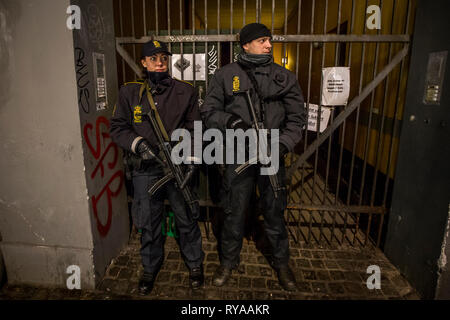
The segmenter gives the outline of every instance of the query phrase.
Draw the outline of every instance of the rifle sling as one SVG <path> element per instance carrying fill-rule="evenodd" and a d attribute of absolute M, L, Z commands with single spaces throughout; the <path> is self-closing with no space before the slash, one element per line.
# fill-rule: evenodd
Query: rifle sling
<path fill-rule="evenodd" d="M 265 123 L 264 122 L 264 116 L 265 118 L 264 111 L 264 97 L 259 86 L 255 77 L 250 68 L 244 66 L 238 63 L 239 66 L 245 71 L 257 94 L 259 101 L 259 105 L 256 106 L 256 111 L 259 117 L 258 121 Z"/>
<path fill-rule="evenodd" d="M 141 100 L 143 93 L 144 89 L 146 91 L 147 99 L 151 107 L 154 112 L 157 123 L 163 136 L 165 141 L 168 142 L 170 141 L 167 133 L 161 119 L 158 111 L 155 105 L 154 100 L 152 96 L 151 91 L 149 87 L 148 82 L 146 79 L 145 81 L 142 86 L 141 86 L 139 95 Z"/>

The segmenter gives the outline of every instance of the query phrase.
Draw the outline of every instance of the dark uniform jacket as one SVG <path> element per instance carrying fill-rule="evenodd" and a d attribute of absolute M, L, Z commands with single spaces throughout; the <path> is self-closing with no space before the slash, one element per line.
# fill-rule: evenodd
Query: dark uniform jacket
<path fill-rule="evenodd" d="M 269 129 L 280 129 L 280 143 L 284 144 L 291 152 L 297 143 L 301 140 L 303 128 L 306 122 L 306 114 L 302 92 L 297 80 L 295 74 L 272 62 L 265 65 L 256 67 L 253 71 L 265 101 L 265 127 Z M 224 131 L 228 121 L 233 114 L 241 118 L 250 126 L 252 123 L 245 96 L 241 92 L 252 88 L 251 92 L 252 102 L 256 108 L 258 101 L 257 95 L 245 71 L 236 62 L 227 65 L 218 70 L 211 80 L 206 97 L 200 111 L 206 128 L 217 128 Z"/>
<path fill-rule="evenodd" d="M 111 120 L 111 127 L 110 131 L 112 139 L 118 146 L 128 151 L 135 152 L 135 148 L 138 142 L 143 138 L 150 142 L 150 145 L 156 148 L 158 144 L 149 119 L 147 115 L 151 108 L 144 90 L 141 100 L 139 97 L 139 92 L 144 80 L 137 80 L 139 81 L 127 83 L 121 87 L 117 104 Z M 170 77 L 159 82 L 157 86 L 150 83 L 155 104 L 164 126 L 170 139 L 171 133 L 178 128 L 184 128 L 190 131 L 193 142 L 194 121 L 202 121 L 198 109 L 198 100 L 196 92 L 193 86 L 185 82 Z"/>

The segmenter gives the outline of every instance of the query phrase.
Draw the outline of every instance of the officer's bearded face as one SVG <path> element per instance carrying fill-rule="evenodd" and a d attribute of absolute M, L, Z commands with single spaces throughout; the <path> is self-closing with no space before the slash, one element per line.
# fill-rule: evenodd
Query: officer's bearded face
<path fill-rule="evenodd" d="M 272 49 L 271 38 L 269 37 L 261 37 L 254 40 L 243 45 L 243 49 L 244 49 L 246 53 L 255 54 L 270 54 Z"/>
<path fill-rule="evenodd" d="M 151 56 L 146 56 L 144 60 L 143 58 L 141 61 L 143 66 L 150 72 L 166 72 L 168 69 L 168 62 L 169 58 L 167 54 L 163 53 L 158 53 Z"/>

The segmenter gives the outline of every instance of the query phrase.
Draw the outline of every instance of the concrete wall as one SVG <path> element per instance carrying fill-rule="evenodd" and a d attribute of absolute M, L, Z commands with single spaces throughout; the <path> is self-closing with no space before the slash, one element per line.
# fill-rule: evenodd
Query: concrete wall
<path fill-rule="evenodd" d="M 128 216 L 124 187 L 112 175 L 122 176 L 120 154 L 115 164 L 113 151 L 106 154 L 105 149 L 108 145 L 106 136 L 98 133 L 107 132 L 105 126 L 112 107 L 99 113 L 94 108 L 87 113 L 80 111 L 76 67 L 77 59 L 74 44 L 76 33 L 66 28 L 68 0 L 47 0 L 43 1 L 27 0 L 0 0 L 0 155 L 0 232 L 2 236 L 1 246 L 6 266 L 9 283 L 24 283 L 61 286 L 65 286 L 68 275 L 66 271 L 69 265 L 78 265 L 81 269 L 81 288 L 93 288 L 103 274 L 109 261 L 128 240 Z M 108 92 L 116 92 L 115 59 L 108 74 L 111 79 Z M 92 177 L 92 170 L 102 161 L 103 167 Z M 100 236 L 97 227 L 99 223 L 107 225 Z M 87 70 L 91 70 L 89 64 L 92 57 L 86 56 Z M 106 33 L 109 42 L 113 43 L 113 35 Z M 96 1 L 106 5 L 111 6 L 108 1 Z M 100 117 L 98 130 L 94 124 Z M 103 49 L 111 50 L 111 44 Z M 115 95 L 109 100 L 114 103 Z M 109 214 L 111 225 L 107 224 Z"/>
<path fill-rule="evenodd" d="M 94 244 L 94 263 L 96 267 L 96 278 L 101 278 L 112 257 L 116 256 L 123 245 L 127 242 L 129 234 L 129 220 L 122 157 L 122 152 L 112 141 L 109 137 L 109 120 L 116 102 L 118 93 L 113 7 L 111 0 L 72 0 L 70 4 L 79 6 L 82 14 L 81 23 L 81 30 L 73 30 L 74 58 L 78 92 L 78 106 L 83 144 L 86 180 L 89 193 L 89 201 L 92 232 Z M 107 91 L 107 104 L 106 109 L 96 108 L 96 79 L 94 73 L 94 54 L 104 54 Z"/>

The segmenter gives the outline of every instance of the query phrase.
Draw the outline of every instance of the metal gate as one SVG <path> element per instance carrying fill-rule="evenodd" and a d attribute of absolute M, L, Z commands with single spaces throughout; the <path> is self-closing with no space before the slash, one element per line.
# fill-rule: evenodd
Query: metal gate
<path fill-rule="evenodd" d="M 172 73 L 179 72 L 179 78 L 190 81 L 199 91 L 201 105 L 211 76 L 217 68 L 234 61 L 240 50 L 237 35 L 241 27 L 250 22 L 262 22 L 272 29 L 274 61 L 296 74 L 302 88 L 307 109 L 313 103 L 318 104 L 318 119 L 325 107 L 320 105 L 322 67 L 349 66 L 351 71 L 351 86 L 349 102 L 345 107 L 337 106 L 330 109 L 331 114 L 327 128 L 321 133 L 319 120 L 315 131 L 305 130 L 303 139 L 286 161 L 291 182 L 289 186 L 289 203 L 285 215 L 290 235 L 294 241 L 314 242 L 322 244 L 383 246 L 383 234 L 387 220 L 394 174 L 400 124 L 402 120 L 407 76 L 409 47 L 416 4 L 415 0 L 364 1 L 356 0 L 290 0 L 217 1 L 175 0 L 114 0 L 116 43 L 119 79 L 125 82 L 141 76 L 141 68 L 137 65 L 141 45 L 151 39 L 168 42 L 172 54 Z M 207 176 L 203 181 L 202 206 L 206 207 L 207 221 L 212 207 Z M 367 20 L 380 18 L 380 29 L 369 30 Z"/>

